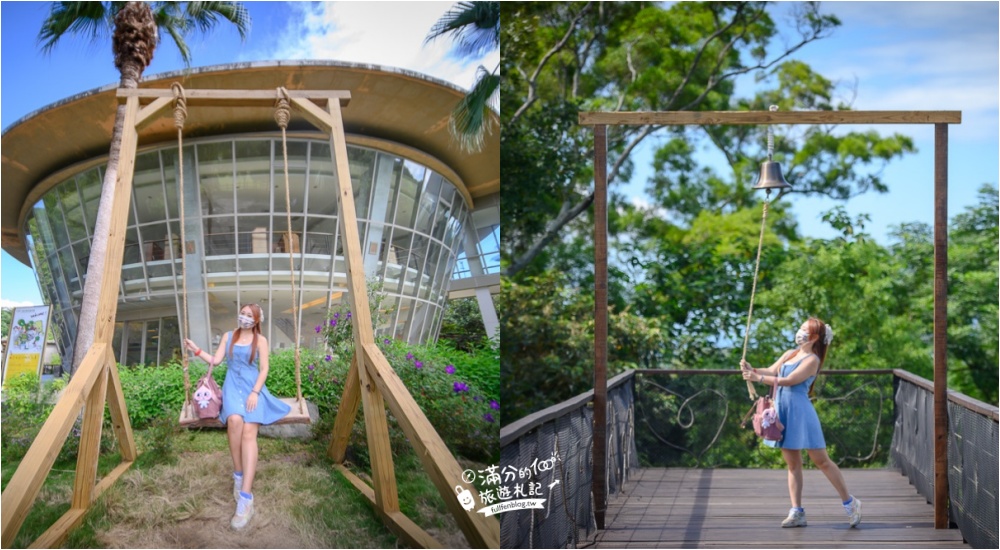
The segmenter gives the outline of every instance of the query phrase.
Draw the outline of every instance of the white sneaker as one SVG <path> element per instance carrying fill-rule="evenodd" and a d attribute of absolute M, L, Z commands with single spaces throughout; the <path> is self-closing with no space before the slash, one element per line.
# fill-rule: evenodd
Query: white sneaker
<path fill-rule="evenodd" d="M 788 517 L 782 521 L 781 525 L 783 528 L 800 527 L 807 526 L 807 523 L 804 510 L 800 511 L 793 508 L 790 509 Z"/>
<path fill-rule="evenodd" d="M 234 479 L 233 494 L 235 503 L 239 501 L 239 492 L 241 491 L 243 478 L 234 474 L 233 479 Z"/>
<path fill-rule="evenodd" d="M 252 497 L 248 499 L 239 494 L 236 512 L 231 521 L 231 527 L 237 530 L 244 529 L 254 514 L 254 506 Z"/>
<path fill-rule="evenodd" d="M 856 527 L 861 522 L 862 514 L 862 502 L 851 494 L 851 500 L 850 504 L 844 505 L 844 507 L 849 519 L 849 527 Z"/>

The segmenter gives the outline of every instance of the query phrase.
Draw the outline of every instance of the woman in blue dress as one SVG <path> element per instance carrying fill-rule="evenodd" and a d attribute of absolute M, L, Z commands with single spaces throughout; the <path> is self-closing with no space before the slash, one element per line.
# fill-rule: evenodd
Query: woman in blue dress
<path fill-rule="evenodd" d="M 825 358 L 827 349 L 833 337 L 833 330 L 817 318 L 809 318 L 800 328 L 794 338 L 798 347 L 784 353 L 781 358 L 768 368 L 756 369 L 744 360 L 741 365 L 743 378 L 770 386 L 777 386 L 775 404 L 779 418 L 784 427 L 782 440 L 777 442 L 764 440 L 766 445 L 780 448 L 788 469 L 788 483 L 792 507 L 787 518 L 782 523 L 782 527 L 798 527 L 807 525 L 804 509 L 801 504 L 802 490 L 802 449 L 806 450 L 811 460 L 826 476 L 840 496 L 848 517 L 850 527 L 856 527 L 861 521 L 861 501 L 849 494 L 842 474 L 837 465 L 828 456 L 820 422 L 810 398 L 813 394 L 813 385 Z"/>
<path fill-rule="evenodd" d="M 228 369 L 222 389 L 223 396 L 220 420 L 227 428 L 230 449 L 234 466 L 234 497 L 238 506 L 230 524 L 235 529 L 241 529 L 246 526 L 254 513 L 252 486 L 256 471 L 258 455 L 257 435 L 260 424 L 272 424 L 288 414 L 291 407 L 270 394 L 265 385 L 269 367 L 269 349 L 267 339 L 261 334 L 262 310 L 258 304 L 247 304 L 241 308 L 238 318 L 238 329 L 224 335 L 214 355 L 209 355 L 190 340 L 185 339 L 185 345 L 197 357 L 208 363 L 210 376 L 213 367 L 226 360 Z"/>

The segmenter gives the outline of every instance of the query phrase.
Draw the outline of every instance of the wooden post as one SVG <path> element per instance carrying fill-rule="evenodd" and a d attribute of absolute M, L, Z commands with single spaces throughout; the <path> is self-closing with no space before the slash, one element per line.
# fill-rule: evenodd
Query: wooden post
<path fill-rule="evenodd" d="M 85 405 L 78 454 L 77 465 L 73 490 L 72 507 L 85 510 L 90 506 L 92 495 L 96 481 L 96 477 L 107 389 L 108 375 L 108 367 L 106 362 L 102 362 L 97 380 L 92 389 Z"/>
<path fill-rule="evenodd" d="M 359 366 L 359 357 L 355 354 L 351 362 L 336 417 L 332 437 L 328 449 L 328 454 L 336 464 L 340 464 L 344 462 L 347 447 L 350 439 L 352 428 L 356 418 L 361 399 L 360 388 L 360 382 L 358 370 Z"/>
<path fill-rule="evenodd" d="M 945 529 L 949 528 L 948 446 L 947 375 L 947 283 L 948 219 L 947 206 L 948 124 L 935 124 L 934 248 L 934 323 L 933 328 L 934 394 L 934 482 L 935 492 L 934 503 L 935 529 Z"/>
<path fill-rule="evenodd" d="M 598 529 L 605 529 L 605 514 L 607 502 L 606 480 L 607 466 L 607 344 L 608 318 L 607 223 L 607 126 L 598 124 L 594 128 L 595 142 L 594 148 L 595 162 L 594 166 L 595 186 L 594 206 L 595 228 L 595 343 L 593 433 L 592 490 L 594 500 L 594 514 Z"/>

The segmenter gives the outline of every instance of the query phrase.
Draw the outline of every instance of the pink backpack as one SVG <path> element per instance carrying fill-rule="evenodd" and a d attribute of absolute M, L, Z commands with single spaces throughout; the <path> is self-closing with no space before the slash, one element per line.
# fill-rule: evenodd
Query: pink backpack
<path fill-rule="evenodd" d="M 215 380 L 206 374 L 198 382 L 193 397 L 193 403 L 197 416 L 201 419 L 207 419 L 218 418 L 220 414 L 222 403 L 222 394 L 220 389 Z"/>

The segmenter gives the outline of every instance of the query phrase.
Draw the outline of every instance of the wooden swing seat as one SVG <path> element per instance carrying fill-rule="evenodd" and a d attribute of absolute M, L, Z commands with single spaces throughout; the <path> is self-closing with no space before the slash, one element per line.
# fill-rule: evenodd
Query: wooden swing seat
<path fill-rule="evenodd" d="M 284 417 L 271 425 L 282 424 L 310 424 L 312 423 L 308 410 L 308 406 L 300 407 L 297 398 L 291 397 L 278 398 L 291 407 L 290 412 Z M 193 413 L 193 407 L 182 407 L 179 419 L 180 426 L 184 428 L 226 428 L 217 418 L 209 419 L 202 419 Z"/>

